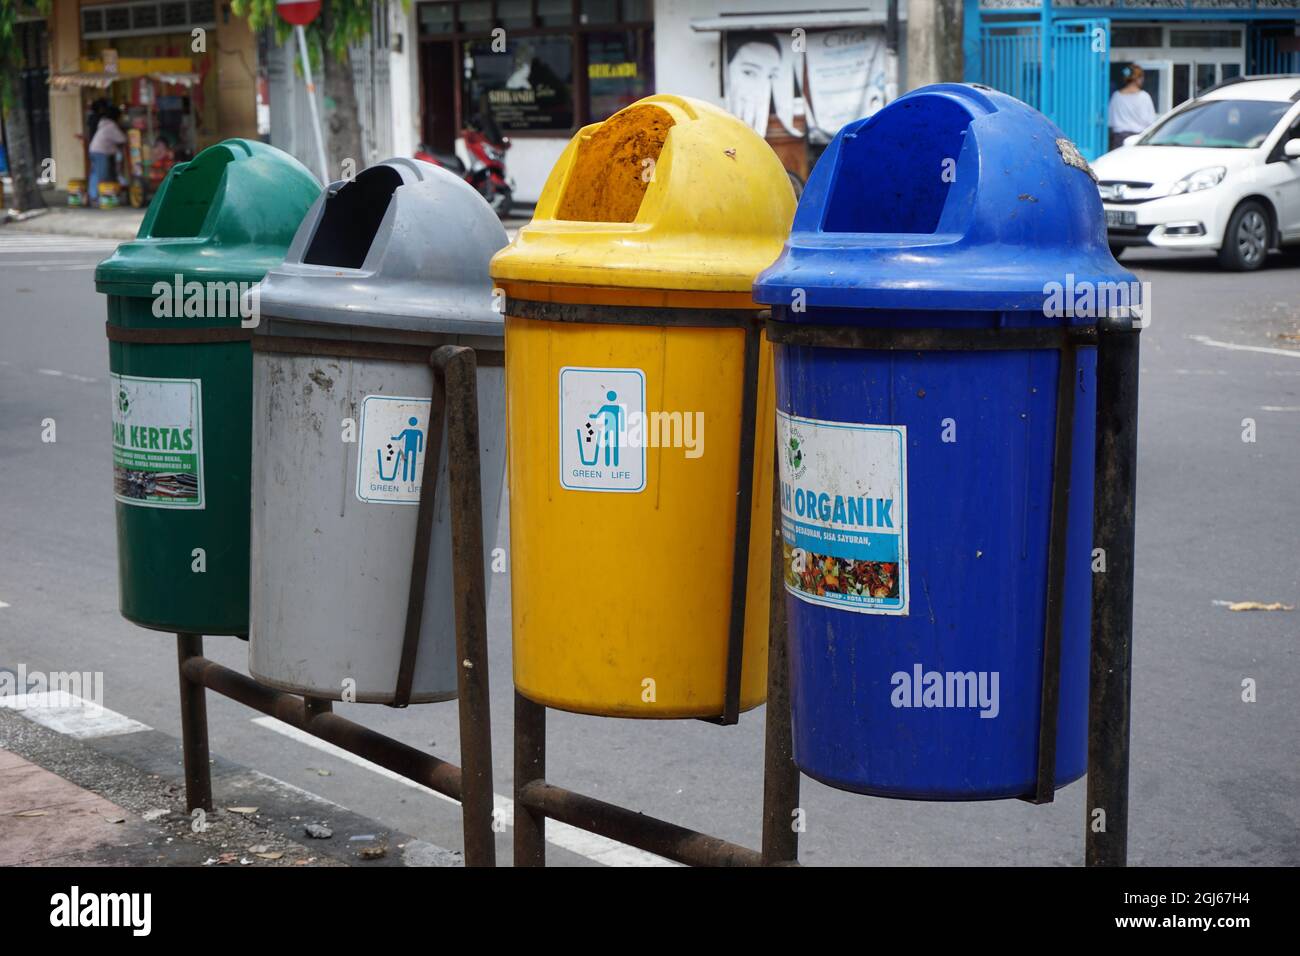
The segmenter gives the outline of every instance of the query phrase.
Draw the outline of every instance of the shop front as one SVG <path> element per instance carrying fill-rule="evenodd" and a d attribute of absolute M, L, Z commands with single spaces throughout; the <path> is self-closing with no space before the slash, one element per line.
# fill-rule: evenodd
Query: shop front
<path fill-rule="evenodd" d="M 694 95 L 706 96 L 729 110 L 766 138 L 781 159 L 798 191 L 824 148 L 845 124 L 874 114 L 898 95 L 901 67 L 899 55 L 905 4 L 871 0 L 853 8 L 789 13 L 789 3 L 770 0 L 699 0 L 664 4 L 657 13 L 661 74 L 680 78 Z"/>
<path fill-rule="evenodd" d="M 465 0 L 417 4 L 414 19 L 419 42 L 419 127 L 422 141 L 436 152 L 463 152 L 462 131 L 472 129 L 511 141 L 506 163 L 520 201 L 534 201 L 540 194 L 545 176 L 577 128 L 605 119 L 622 108 L 655 91 L 652 1 L 648 0 Z"/>
<path fill-rule="evenodd" d="M 57 0 L 51 14 L 51 133 L 59 186 L 85 179 L 89 167 L 87 149 L 99 116 L 109 104 L 119 110 L 128 140 L 124 178 L 128 186 L 123 198 L 143 204 L 173 163 L 185 160 L 228 136 L 256 136 L 256 48 L 246 23 L 213 0 L 137 0 L 101 3 Z"/>
<path fill-rule="evenodd" d="M 967 0 L 965 26 L 965 78 L 1012 94 L 1045 112 L 1072 138 L 1088 160 L 1108 151 L 1107 108 L 1111 93 L 1124 84 L 1123 69 L 1136 63 L 1144 72 L 1144 89 L 1150 94 L 1158 115 L 1235 76 L 1300 72 L 1300 0 Z"/>

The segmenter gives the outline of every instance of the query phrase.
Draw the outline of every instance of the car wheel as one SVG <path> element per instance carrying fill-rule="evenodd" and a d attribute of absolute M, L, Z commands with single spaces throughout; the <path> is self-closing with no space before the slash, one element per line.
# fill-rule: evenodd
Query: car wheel
<path fill-rule="evenodd" d="M 1110 244 L 1109 249 L 1114 259 L 1119 260 L 1125 251 L 1127 247 L 1122 245 Z"/>
<path fill-rule="evenodd" d="M 1270 244 L 1270 227 L 1268 213 L 1260 202 L 1248 201 L 1238 206 L 1230 218 L 1218 256 L 1221 267 L 1234 271 L 1251 271 L 1259 268 L 1264 264 Z"/>

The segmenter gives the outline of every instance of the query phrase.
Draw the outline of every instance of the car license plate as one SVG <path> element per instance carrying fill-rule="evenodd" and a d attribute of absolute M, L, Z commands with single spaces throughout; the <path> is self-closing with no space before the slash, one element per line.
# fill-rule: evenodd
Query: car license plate
<path fill-rule="evenodd" d="M 1132 211 L 1120 210 L 1109 210 L 1105 210 L 1107 227 L 1131 228 L 1136 226 L 1136 213 Z"/>

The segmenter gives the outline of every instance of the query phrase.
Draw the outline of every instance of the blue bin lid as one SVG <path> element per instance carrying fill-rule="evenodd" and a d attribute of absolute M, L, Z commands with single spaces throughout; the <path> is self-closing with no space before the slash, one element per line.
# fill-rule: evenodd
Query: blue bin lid
<path fill-rule="evenodd" d="M 1073 145 L 1050 120 L 1021 101 L 985 87 L 941 83 L 910 92 L 868 118 L 846 125 L 816 165 L 799 203 L 792 232 L 780 258 L 757 278 L 753 297 L 762 304 L 791 305 L 800 289 L 805 306 L 828 308 L 1043 312 L 1048 283 L 1125 283 L 1136 283 L 1135 277 L 1116 263 L 1108 248 L 1103 212 L 1094 174 Z M 808 321 L 807 313 L 791 310 L 786 319 Z"/>

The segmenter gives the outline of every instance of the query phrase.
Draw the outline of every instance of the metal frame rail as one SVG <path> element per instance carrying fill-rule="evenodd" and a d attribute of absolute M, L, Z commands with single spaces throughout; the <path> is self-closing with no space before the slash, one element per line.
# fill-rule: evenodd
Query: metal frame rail
<path fill-rule="evenodd" d="M 316 354 L 346 355 L 375 352 L 365 357 L 426 361 L 433 367 L 434 380 L 428 444 L 423 469 L 407 616 L 393 707 L 405 707 L 409 703 L 420 631 L 436 501 L 436 485 L 443 428 L 447 435 L 456 638 L 458 702 L 462 767 L 455 765 L 332 713 L 332 701 L 274 690 L 245 675 L 203 657 L 203 636 L 184 632 L 177 635 L 182 735 L 188 810 L 213 810 L 205 689 L 224 695 L 462 803 L 465 863 L 469 866 L 495 866 L 495 852 L 483 536 L 477 401 L 477 361 L 474 349 L 447 344 L 436 348 L 372 346 L 361 343 L 266 337 L 254 337 L 254 350 Z"/>

